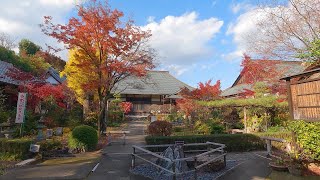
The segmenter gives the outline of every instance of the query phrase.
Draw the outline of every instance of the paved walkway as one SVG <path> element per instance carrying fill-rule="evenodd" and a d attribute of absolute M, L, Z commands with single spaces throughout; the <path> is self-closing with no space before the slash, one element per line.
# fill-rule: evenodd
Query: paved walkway
<path fill-rule="evenodd" d="M 270 175 L 271 171 L 270 167 L 268 165 L 270 161 L 269 159 L 265 158 L 263 157 L 265 157 L 267 153 L 265 152 L 249 152 L 245 153 L 241 153 L 247 157 L 242 163 L 218 178 L 218 180 L 264 180 Z M 236 159 L 238 158 L 233 158 Z"/>
<path fill-rule="evenodd" d="M 0 180 L 49 180 L 70 179 L 68 180 L 75 179 L 85 179 L 96 163 L 99 158 L 100 154 L 98 153 L 88 153 L 84 154 L 80 154 L 78 157 L 64 158 L 52 159 L 36 165 L 27 165 L 23 167 L 14 168 L 9 170 L 4 176 L 0 176 Z"/>
<path fill-rule="evenodd" d="M 90 180 L 143 180 L 148 179 L 143 177 L 134 175 L 129 172 L 131 163 L 132 145 L 141 145 L 145 143 L 144 138 L 145 137 L 144 133 L 146 126 L 144 121 L 139 120 L 135 120 L 130 122 L 127 130 L 131 132 L 127 137 L 126 145 L 122 145 L 122 143 L 114 143 L 104 149 L 102 159 L 101 157 L 100 163 L 96 171 L 90 174 L 87 179 Z"/>

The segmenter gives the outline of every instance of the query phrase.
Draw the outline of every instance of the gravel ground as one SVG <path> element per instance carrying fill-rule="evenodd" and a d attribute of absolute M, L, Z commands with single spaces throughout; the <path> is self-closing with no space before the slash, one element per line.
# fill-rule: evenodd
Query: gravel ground
<path fill-rule="evenodd" d="M 171 176 L 167 174 L 159 174 L 159 172 L 157 168 L 149 164 L 143 164 L 136 166 L 132 171 L 131 169 L 131 173 L 138 175 L 141 175 L 150 178 L 154 180 L 171 180 L 173 179 L 172 176 Z M 211 180 L 216 178 L 223 174 L 227 171 L 236 166 L 241 162 L 239 161 L 227 161 L 226 169 L 225 167 L 223 170 L 216 172 L 209 173 L 207 172 L 199 172 L 198 174 L 198 178 L 196 179 L 203 180 Z M 186 180 L 193 180 L 194 173 L 187 173 L 187 174 L 181 175 L 177 177 L 177 179 Z"/>

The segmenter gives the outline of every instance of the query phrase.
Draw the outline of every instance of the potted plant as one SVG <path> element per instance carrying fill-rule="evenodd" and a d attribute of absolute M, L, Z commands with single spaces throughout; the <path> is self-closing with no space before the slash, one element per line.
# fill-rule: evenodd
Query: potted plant
<path fill-rule="evenodd" d="M 296 151 L 298 150 L 292 152 L 294 153 L 291 153 L 291 157 L 290 162 L 288 168 L 289 172 L 294 175 L 297 176 L 301 176 L 304 168 L 303 163 L 303 153 L 300 152 L 302 151 Z"/>
<path fill-rule="evenodd" d="M 285 159 L 281 157 L 276 157 L 278 158 L 274 158 L 269 164 L 269 165 L 273 170 L 280 171 L 286 171 L 288 170 L 287 161 L 285 161 Z"/>

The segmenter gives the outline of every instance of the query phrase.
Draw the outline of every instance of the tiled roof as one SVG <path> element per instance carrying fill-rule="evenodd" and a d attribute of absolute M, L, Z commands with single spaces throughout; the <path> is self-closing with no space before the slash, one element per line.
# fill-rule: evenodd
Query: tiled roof
<path fill-rule="evenodd" d="M 145 77 L 141 77 L 131 76 L 125 79 L 118 83 L 119 84 L 114 87 L 116 87 L 113 91 L 113 93 L 128 94 L 146 94 L 150 95 L 154 94 L 167 95 L 175 94 L 179 92 L 181 88 L 185 88 L 185 87 L 191 90 L 194 89 L 194 88 L 180 81 L 171 75 L 170 75 L 168 71 L 148 71 L 147 75 Z"/>
<path fill-rule="evenodd" d="M 7 62 L 3 61 L 0 60 L 0 82 L 2 82 L 10 84 L 19 85 L 19 81 L 14 80 L 7 76 L 6 73 L 9 69 L 15 67 L 12 64 Z M 66 78 L 64 77 L 61 78 L 59 75 L 59 73 L 54 69 L 55 68 L 49 67 L 48 72 L 50 76 L 51 76 L 60 83 L 64 82 Z"/>
<path fill-rule="evenodd" d="M 2 82 L 10 84 L 18 85 L 19 83 L 19 82 L 12 79 L 6 75 L 6 74 L 10 68 L 11 68 L 15 67 L 10 63 L 2 61 L 0 61 L 0 82 Z"/>
<path fill-rule="evenodd" d="M 50 75 L 60 83 L 63 83 L 66 79 L 65 75 L 64 77 L 60 77 L 59 72 L 53 68 L 51 67 L 49 67 L 48 72 Z"/>
<path fill-rule="evenodd" d="M 290 75 L 299 73 L 303 72 L 305 68 L 301 65 L 301 62 L 295 61 L 289 61 L 271 60 L 256 60 L 259 61 L 274 61 L 276 66 L 277 71 L 279 72 L 279 76 L 273 78 L 277 80 L 284 76 L 290 76 Z M 224 90 L 220 95 L 224 97 L 236 95 L 241 93 L 245 91 L 245 89 L 252 90 L 253 86 L 252 84 L 237 84 L 241 77 L 240 74 L 232 86 Z M 268 81 L 268 79 L 265 80 Z"/>
<path fill-rule="evenodd" d="M 305 69 L 301 64 L 301 62 L 297 61 L 292 61 L 274 60 L 251 60 L 254 61 L 259 61 L 264 62 L 262 61 L 275 62 L 271 64 L 273 65 L 271 66 L 275 65 L 276 70 L 279 72 L 279 76 L 273 78 L 277 80 L 283 77 L 284 76 L 288 76 L 294 74 L 300 73 L 301 72 Z M 235 86 L 235 85 L 239 84 L 239 82 L 241 78 L 241 76 L 239 75 L 231 87 Z M 268 80 L 267 78 L 266 80 Z"/>
<path fill-rule="evenodd" d="M 225 97 L 239 94 L 243 93 L 246 90 L 244 89 L 252 90 L 252 85 L 248 84 L 241 84 L 239 85 L 238 85 L 231 87 L 228 88 L 223 91 L 222 90 L 221 96 Z"/>

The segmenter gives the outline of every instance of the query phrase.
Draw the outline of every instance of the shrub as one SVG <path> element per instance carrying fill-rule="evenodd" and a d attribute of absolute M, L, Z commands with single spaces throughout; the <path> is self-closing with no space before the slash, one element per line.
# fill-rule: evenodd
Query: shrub
<path fill-rule="evenodd" d="M 40 150 L 41 152 L 45 152 L 54 150 L 61 149 L 63 146 L 61 142 L 57 140 L 47 140 L 39 142 L 36 144 L 40 145 Z"/>
<path fill-rule="evenodd" d="M 16 160 L 17 159 L 22 159 L 26 158 L 29 152 L 30 145 L 33 141 L 30 139 L 25 138 L 23 139 L 7 139 L 1 138 L 0 141 L 0 153 L 5 154 L 10 154 L 10 156 L 14 156 Z"/>
<path fill-rule="evenodd" d="M 145 138 L 146 142 L 149 145 L 160 144 L 174 144 L 176 140 L 177 141 L 183 141 L 186 143 L 204 143 L 208 141 L 213 142 L 225 144 L 226 146 L 225 150 L 230 152 L 233 151 L 243 151 L 256 150 L 260 150 L 264 149 L 264 146 L 265 142 L 257 136 L 252 134 L 217 134 L 215 135 L 204 135 L 182 136 L 173 136 L 169 137 L 153 136 L 148 136 Z M 190 148 L 194 148 L 198 149 L 203 147 L 198 146 L 200 147 L 190 147 Z M 186 151 L 188 149 L 189 147 L 186 147 Z M 161 150 L 158 151 L 162 151 L 162 148 Z"/>
<path fill-rule="evenodd" d="M 24 131 L 24 135 L 32 135 L 36 133 L 37 132 L 38 120 L 40 119 L 40 115 L 36 115 L 31 112 L 32 111 L 27 111 L 25 118 L 23 130 Z"/>
<path fill-rule="evenodd" d="M 182 132 L 184 130 L 183 127 L 174 127 L 174 132 Z"/>
<path fill-rule="evenodd" d="M 0 109 L 0 123 L 2 123 L 7 122 L 10 117 L 10 113 L 7 111 L 1 109 L 1 106 Z"/>
<path fill-rule="evenodd" d="M 148 131 L 150 135 L 155 136 L 170 136 L 172 132 L 172 124 L 170 122 L 164 121 L 155 121 L 151 123 L 148 127 Z"/>
<path fill-rule="evenodd" d="M 75 127 L 69 137 L 68 144 L 71 149 L 82 148 L 89 151 L 95 150 L 96 147 L 98 142 L 98 135 L 96 130 L 92 127 L 86 125 L 83 125 Z"/>
<path fill-rule="evenodd" d="M 301 158 L 306 159 L 312 161 L 320 161 L 320 122 L 306 122 L 301 120 L 299 121 L 294 121 L 290 122 L 288 127 L 291 131 L 295 133 L 296 137 L 296 142 L 298 146 L 302 149 L 302 151 L 300 155 Z"/>
<path fill-rule="evenodd" d="M 225 130 L 224 126 L 219 124 L 214 123 L 210 125 L 210 128 L 211 132 L 209 133 L 214 134 L 222 134 L 226 131 Z"/>
<path fill-rule="evenodd" d="M 200 121 L 196 121 L 195 126 L 195 130 L 197 134 L 210 134 L 210 126 L 208 124 L 204 123 L 203 123 Z"/>

